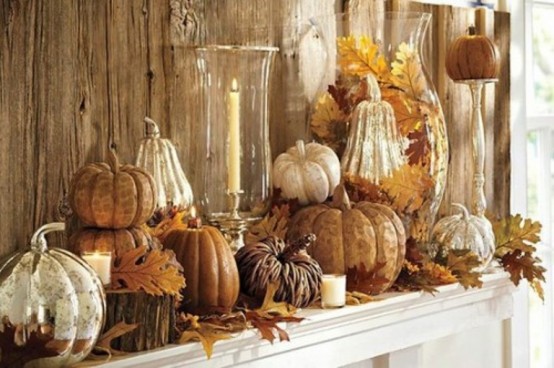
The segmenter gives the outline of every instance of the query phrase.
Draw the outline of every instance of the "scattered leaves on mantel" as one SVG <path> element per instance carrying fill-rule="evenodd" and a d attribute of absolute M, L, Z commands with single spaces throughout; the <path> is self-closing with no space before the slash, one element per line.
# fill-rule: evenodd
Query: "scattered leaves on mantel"
<path fill-rule="evenodd" d="M 354 290 L 364 294 L 377 294 L 383 291 L 384 287 L 388 284 L 390 280 L 379 275 L 379 272 L 387 263 L 377 263 L 373 269 L 368 271 L 364 263 L 360 264 L 361 265 L 348 268 L 346 274 L 347 286 L 347 290 Z"/>
<path fill-rule="evenodd" d="M 99 339 L 96 344 L 95 349 L 108 354 L 109 358 L 113 355 L 122 355 L 127 353 L 114 349 L 111 346 L 112 341 L 134 330 L 138 327 L 138 324 L 128 324 L 122 321 L 115 325 L 102 335 Z"/>
<path fill-rule="evenodd" d="M 355 291 L 351 292 L 347 291 L 346 294 L 346 305 L 360 305 L 380 300 L 382 299 L 380 299 L 358 291 Z"/>
<path fill-rule="evenodd" d="M 114 266 L 112 270 L 112 287 L 115 289 L 122 288 L 126 288 L 132 291 L 137 291 L 142 290 L 149 294 L 154 295 L 161 296 L 165 294 L 172 295 L 178 295 L 181 289 L 185 287 L 185 278 L 180 274 L 179 269 L 174 261 L 175 256 L 173 252 L 166 250 L 152 250 L 149 253 L 146 246 L 142 246 L 125 253 L 114 260 Z"/>
<path fill-rule="evenodd" d="M 214 344 L 218 341 L 232 338 L 230 328 L 224 324 L 211 322 L 209 320 L 201 321 L 199 316 L 188 314 L 181 314 L 177 323 L 184 329 L 178 341 L 179 344 L 184 344 L 190 341 L 200 341 L 209 360 L 212 356 Z M 220 318 L 227 318 L 228 324 L 232 325 L 231 318 L 223 316 Z M 212 321 L 217 317 L 211 317 Z M 243 321 L 244 329 L 246 325 Z"/>
<path fill-rule="evenodd" d="M 540 298 L 544 301 L 544 291 L 542 285 L 545 280 L 545 275 L 546 270 L 541 264 L 542 260 L 535 255 L 537 250 L 536 246 L 540 241 L 540 232 L 542 227 L 540 223 L 529 219 L 524 219 L 521 215 L 515 214 L 499 220 L 490 218 L 495 236 L 497 245 L 495 256 L 500 262 L 506 271 L 510 273 L 510 279 L 517 286 L 524 277 L 527 280 L 532 288 Z"/>

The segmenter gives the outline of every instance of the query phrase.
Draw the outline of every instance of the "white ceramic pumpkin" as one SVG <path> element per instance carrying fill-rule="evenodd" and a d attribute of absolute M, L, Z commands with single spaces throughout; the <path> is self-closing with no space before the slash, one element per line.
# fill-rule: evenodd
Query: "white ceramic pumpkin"
<path fill-rule="evenodd" d="M 336 154 L 331 148 L 315 142 L 306 144 L 302 140 L 298 140 L 295 146 L 290 148 L 284 153 L 278 156 L 274 163 L 273 170 L 273 176 L 274 186 L 282 191 L 282 196 L 287 199 L 292 199 L 297 198 L 301 205 L 305 205 L 311 203 L 322 203 L 331 195 L 338 184 L 340 180 L 340 162 Z"/>
<path fill-rule="evenodd" d="M 430 255 L 433 256 L 441 249 L 469 249 L 478 256 L 482 265 L 475 270 L 480 272 L 487 267 L 492 260 L 495 250 L 495 237 L 490 223 L 486 218 L 478 216 L 470 215 L 468 211 L 463 205 L 454 203 L 453 206 L 461 210 L 461 214 L 457 214 L 445 217 L 438 221 L 433 228 L 430 249 Z"/>

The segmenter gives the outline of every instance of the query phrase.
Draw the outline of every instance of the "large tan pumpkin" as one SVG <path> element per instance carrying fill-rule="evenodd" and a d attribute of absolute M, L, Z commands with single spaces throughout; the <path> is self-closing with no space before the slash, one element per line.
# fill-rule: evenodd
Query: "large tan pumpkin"
<path fill-rule="evenodd" d="M 367 202 L 359 202 L 352 206 L 345 191 L 343 186 L 338 186 L 333 196 L 333 202 L 329 205 L 324 204 L 303 208 L 294 215 L 290 222 L 287 238 L 292 239 L 298 238 L 303 234 L 312 233 L 316 234 L 316 241 L 308 249 L 309 254 L 319 263 L 324 273 L 334 273 L 345 274 L 350 269 L 373 271 L 378 263 L 384 266 L 377 271 L 377 275 L 385 278 L 390 281 L 380 289 L 385 290 L 393 284 L 401 270 L 405 255 L 406 247 L 406 237 L 404 228 L 400 220 L 393 210 L 383 205 Z"/>
<path fill-rule="evenodd" d="M 69 250 L 77 254 L 84 252 L 100 251 L 103 252 L 112 252 L 115 256 L 119 256 L 128 251 L 144 245 L 150 250 L 160 247 L 159 242 L 155 240 L 146 232 L 140 228 L 137 227 L 133 228 L 112 230 L 110 229 L 86 228 L 82 228 L 72 235 L 69 240 Z"/>
<path fill-rule="evenodd" d="M 183 291 L 183 299 L 181 305 L 181 309 L 187 312 L 199 315 L 221 312 L 229 312 L 236 302 L 240 289 L 238 269 L 233 255 L 228 244 L 217 228 L 209 226 L 201 226 L 197 228 L 188 228 L 184 226 L 169 229 L 167 233 L 162 236 L 162 243 L 165 248 L 173 250 L 184 269 L 184 275 L 187 281 L 187 286 Z"/>
<path fill-rule="evenodd" d="M 73 176 L 70 188 L 69 199 L 70 205 L 74 212 L 85 225 L 95 227 L 117 229 L 127 228 L 145 223 L 152 215 L 156 206 L 156 190 L 153 178 L 144 170 L 131 165 L 125 165 L 121 166 L 114 152 L 110 150 L 108 163 L 93 163 L 85 165 Z"/>
<path fill-rule="evenodd" d="M 447 73 L 453 81 L 479 79 L 492 79 L 497 77 L 499 66 L 499 57 L 497 48 L 494 44 L 488 37 L 481 35 L 475 35 L 475 26 L 470 26 L 467 35 L 460 36 L 452 43 L 448 51 L 446 61 L 446 69 Z"/>

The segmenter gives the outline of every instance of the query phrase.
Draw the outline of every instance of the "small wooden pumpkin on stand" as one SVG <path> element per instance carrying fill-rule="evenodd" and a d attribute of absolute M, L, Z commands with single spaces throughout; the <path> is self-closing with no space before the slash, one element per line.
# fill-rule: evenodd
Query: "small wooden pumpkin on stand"
<path fill-rule="evenodd" d="M 86 251 L 98 252 L 111 251 L 113 259 L 141 246 L 146 246 L 148 250 L 161 248 L 158 242 L 141 228 L 152 215 L 156 207 L 157 191 L 152 176 L 142 169 L 131 165 L 121 165 L 114 151 L 110 150 L 108 156 L 108 163 L 91 163 L 84 166 L 76 172 L 72 179 L 69 195 L 69 202 L 73 213 L 80 223 L 87 226 L 69 234 L 69 249 L 79 255 Z M 107 310 L 105 332 L 121 321 L 140 324 L 138 328 L 112 341 L 112 348 L 131 352 L 151 349 L 165 345 L 173 340 L 174 308 L 174 297 L 170 295 L 154 296 L 141 291 L 115 290 L 109 288 L 106 292 L 108 306 Z M 155 315 L 144 311 L 156 311 Z"/>
<path fill-rule="evenodd" d="M 193 202 L 193 193 L 179 160 L 176 149 L 171 141 L 160 137 L 160 131 L 155 121 L 147 117 L 144 118 L 145 127 L 145 135 L 140 145 L 136 160 L 136 166 L 141 168 L 152 175 L 157 189 L 157 196 L 155 217 L 162 217 L 172 210 L 177 211 L 182 211 L 188 209 Z"/>
<path fill-rule="evenodd" d="M 106 309 L 105 296 L 101 281 L 89 266 L 73 254 L 59 248 L 48 248 L 45 238 L 46 234 L 55 231 L 64 231 L 64 223 L 51 223 L 43 226 L 32 236 L 30 250 L 17 253 L 0 266 L 0 367 L 44 367 L 72 365 L 85 358 L 93 348 L 104 324 Z"/>
<path fill-rule="evenodd" d="M 393 284 L 401 270 L 406 250 L 406 237 L 404 228 L 398 216 L 389 208 L 383 205 L 367 202 L 358 202 L 352 206 L 343 185 L 339 185 L 333 194 L 333 201 L 330 205 L 322 204 L 303 208 L 294 215 L 289 224 L 287 239 L 297 239 L 303 234 L 314 233 L 317 238 L 313 245 L 308 248 L 308 252 L 320 265 L 324 273 L 346 274 L 350 270 L 354 269 L 372 272 L 379 263 L 382 267 L 376 272 L 378 276 L 386 278 L 388 282 L 382 286 L 380 291 L 384 291 Z"/>
<path fill-rule="evenodd" d="M 499 53 L 496 46 L 488 37 L 481 35 L 476 35 L 475 25 L 468 28 L 468 34 L 458 37 L 451 45 L 448 51 L 446 61 L 446 70 L 451 79 L 455 81 L 486 79 L 493 79 L 497 77 L 499 66 Z"/>
<path fill-rule="evenodd" d="M 452 205 L 460 210 L 462 214 L 457 214 L 445 217 L 438 221 L 433 228 L 430 246 L 429 255 L 434 256 L 439 252 L 451 249 L 467 249 L 474 253 L 480 259 L 481 265 L 474 271 L 481 272 L 490 264 L 495 252 L 495 237 L 490 222 L 485 218 L 478 216 L 470 215 L 467 209 L 461 204 L 454 203 Z"/>
<path fill-rule="evenodd" d="M 315 301 L 319 295 L 321 283 L 322 270 L 318 263 L 304 251 L 315 239 L 315 235 L 309 234 L 289 244 L 275 236 L 267 238 L 259 242 L 248 244 L 237 252 L 235 256 L 239 270 L 242 291 L 247 295 L 262 301 L 266 294 L 267 288 L 270 283 L 278 283 L 279 286 L 274 297 L 275 302 L 284 301 L 297 307 L 306 307 Z"/>
<path fill-rule="evenodd" d="M 229 245 L 219 230 L 215 227 L 202 225 L 201 219 L 196 217 L 195 208 L 191 207 L 191 217 L 187 225 L 175 226 L 168 229 L 166 233 L 162 235 L 161 240 L 165 248 L 173 250 L 184 269 L 184 275 L 187 281 L 187 286 L 183 291 L 183 299 L 181 305 L 181 310 L 198 315 L 202 315 L 220 312 L 229 312 L 236 303 L 240 288 L 237 266 Z"/>
<path fill-rule="evenodd" d="M 285 199 L 293 199 L 297 198 L 301 205 L 324 202 L 333 192 L 340 180 L 340 163 L 338 158 L 332 149 L 319 143 L 312 143 L 304 144 L 304 141 L 298 140 L 295 147 L 291 147 L 287 151 L 278 156 L 274 163 L 273 170 L 273 178 L 274 186 L 282 191 L 281 194 Z"/>

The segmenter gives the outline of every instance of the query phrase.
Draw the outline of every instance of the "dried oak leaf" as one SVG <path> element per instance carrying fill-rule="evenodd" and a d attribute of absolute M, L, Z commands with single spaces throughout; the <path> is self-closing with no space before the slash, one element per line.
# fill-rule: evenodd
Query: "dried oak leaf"
<path fill-rule="evenodd" d="M 423 130 L 410 132 L 407 137 L 410 141 L 409 145 L 405 152 L 408 157 L 408 163 L 411 165 L 425 164 L 428 159 L 431 149 L 430 142 L 429 142 L 427 133 Z"/>
<path fill-rule="evenodd" d="M 396 61 L 392 62 L 391 81 L 393 85 L 404 90 L 413 100 L 419 100 L 427 89 L 426 79 L 423 73 L 422 65 L 416 50 L 406 43 L 401 43 L 396 54 Z"/>
<path fill-rule="evenodd" d="M 483 284 L 481 278 L 482 274 L 478 272 L 473 271 L 476 267 L 480 266 L 480 260 L 476 254 L 467 249 L 450 249 L 446 258 L 446 266 L 455 277 L 460 284 L 466 289 L 471 288 L 481 288 Z"/>
<path fill-rule="evenodd" d="M 299 317 L 293 317 L 297 310 L 294 306 L 283 302 L 274 302 L 274 296 L 279 287 L 278 283 L 270 283 L 267 288 L 266 294 L 262 305 L 259 309 L 245 311 L 246 320 L 254 327 L 258 329 L 263 339 L 265 339 L 273 343 L 274 339 L 278 336 L 280 341 L 290 341 L 289 337 L 286 331 L 278 325 L 278 323 L 287 322 L 291 322 L 298 323 L 304 319 Z"/>
<path fill-rule="evenodd" d="M 356 75 L 362 77 L 370 73 L 374 74 L 378 80 L 385 80 L 388 78 L 389 70 L 386 60 L 383 55 L 380 54 L 378 45 L 374 43 L 371 37 L 361 36 L 357 39 L 352 35 L 347 37 L 339 37 L 337 40 L 337 49 L 339 56 L 339 66 L 345 75 Z"/>
<path fill-rule="evenodd" d="M 380 300 L 380 299 L 374 297 L 370 295 L 357 291 L 349 292 L 348 290 L 346 293 L 346 305 L 360 305 Z"/>
<path fill-rule="evenodd" d="M 541 259 L 532 255 L 531 253 L 522 252 L 519 248 L 506 254 L 501 258 L 501 263 L 505 269 L 505 270 L 509 272 L 511 281 L 517 286 L 523 277 L 526 279 L 532 284 L 536 281 L 545 281 L 545 275 L 546 269 L 540 265 Z"/>
<path fill-rule="evenodd" d="M 357 291 L 368 294 L 378 294 L 382 292 L 390 280 L 379 275 L 379 271 L 387 264 L 378 262 L 372 270 L 367 270 L 365 264 L 361 263 L 359 266 L 349 267 L 346 273 L 347 285 L 347 291 Z"/>
<path fill-rule="evenodd" d="M 347 87 L 340 85 L 329 85 L 327 90 L 329 94 L 333 99 L 337 105 L 340 110 L 346 115 L 350 114 L 351 108 L 352 108 L 348 98 L 349 93 L 349 89 Z"/>
<path fill-rule="evenodd" d="M 213 353 L 213 349 L 214 345 L 217 341 L 230 339 L 232 336 L 225 328 L 212 323 L 205 323 L 199 320 L 198 316 L 187 314 L 182 314 L 180 317 L 181 320 L 189 323 L 189 326 L 187 330 L 183 331 L 178 341 L 179 344 L 184 344 L 191 341 L 200 341 L 208 359 L 210 359 Z"/>
<path fill-rule="evenodd" d="M 491 220 L 497 245 L 495 253 L 495 257 L 502 258 L 505 254 L 515 250 L 519 250 L 523 252 L 532 253 L 536 251 L 536 247 L 534 245 L 540 242 L 540 234 L 542 226 L 539 222 L 528 219 L 523 219 L 520 214 L 511 215 L 499 220 Z"/>
<path fill-rule="evenodd" d="M 386 194 L 381 190 L 379 186 L 369 181 L 359 177 L 347 174 L 343 174 L 343 177 L 345 188 L 350 199 L 355 202 L 365 201 L 384 204 L 390 206 L 392 203 Z"/>
<path fill-rule="evenodd" d="M 396 88 L 382 88 L 382 99 L 391 105 L 394 111 L 397 125 L 401 134 L 405 137 L 411 132 L 422 130 L 425 115 L 421 109 L 426 105 L 421 102 L 416 102 L 408 98 L 405 92 Z"/>
<path fill-rule="evenodd" d="M 336 152 L 346 143 L 347 135 L 348 116 L 342 111 L 332 95 L 328 93 L 324 93 L 317 100 L 314 111 L 311 117 L 310 127 L 313 134 L 318 141 L 327 145 Z"/>
<path fill-rule="evenodd" d="M 413 213 L 422 207 L 424 201 L 428 191 L 434 187 L 434 180 L 424 170 L 422 166 L 405 164 L 393 172 L 393 176 L 389 177 L 383 178 L 381 184 L 383 189 L 392 200 L 392 207 L 399 213 L 409 214 Z"/>
<path fill-rule="evenodd" d="M 154 295 L 161 296 L 165 294 L 174 295 L 178 295 L 181 289 L 185 287 L 185 278 L 179 273 L 179 269 L 173 264 L 173 253 L 156 249 L 148 252 L 146 246 L 142 246 L 125 253 L 114 260 L 114 265 L 112 271 L 112 285 L 115 289 L 120 288 L 127 288 L 132 291 L 137 291 L 142 290 L 149 294 Z"/>
<path fill-rule="evenodd" d="M 112 327 L 100 337 L 96 344 L 95 349 L 107 353 L 109 356 L 114 355 L 119 355 L 126 353 L 112 348 L 111 345 L 112 341 L 136 329 L 140 324 L 128 324 L 122 321 Z"/>
<path fill-rule="evenodd" d="M 251 227 L 245 238 L 247 244 L 258 242 L 271 236 L 276 236 L 284 240 L 288 228 L 287 228 L 290 217 L 290 206 L 287 204 L 279 206 L 273 206 L 271 213 L 267 214 L 260 222 Z"/>

